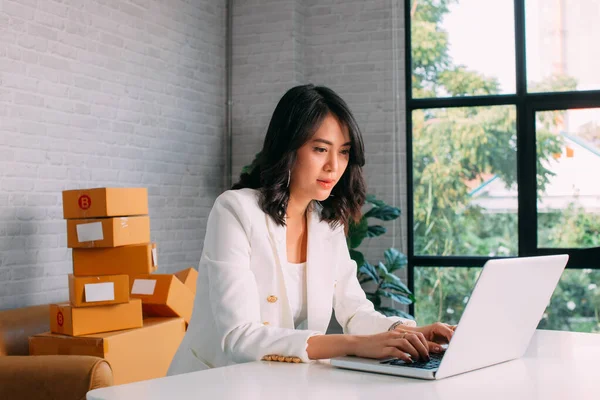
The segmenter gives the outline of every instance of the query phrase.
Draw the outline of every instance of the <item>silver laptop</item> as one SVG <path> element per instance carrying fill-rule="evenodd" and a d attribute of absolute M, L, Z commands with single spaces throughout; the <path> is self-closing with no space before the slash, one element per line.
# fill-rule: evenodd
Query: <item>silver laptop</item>
<path fill-rule="evenodd" d="M 431 362 L 407 364 L 398 359 L 379 360 L 348 356 L 331 359 L 331 364 L 342 368 L 425 379 L 440 379 L 519 358 L 524 354 L 555 288 L 568 261 L 568 255 L 548 256 L 489 260 L 484 266 L 451 341 L 444 353 L 439 355 L 431 354 Z"/>

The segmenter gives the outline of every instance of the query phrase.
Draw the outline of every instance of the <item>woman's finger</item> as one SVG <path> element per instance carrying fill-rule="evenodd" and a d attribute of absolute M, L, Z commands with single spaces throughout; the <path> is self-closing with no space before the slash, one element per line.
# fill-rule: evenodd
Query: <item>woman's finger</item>
<path fill-rule="evenodd" d="M 424 334 L 420 332 L 414 332 L 423 345 L 423 346 L 427 348 L 428 346 L 428 342 Z"/>
<path fill-rule="evenodd" d="M 422 332 L 412 331 L 414 330 L 402 329 L 396 328 L 395 332 L 398 332 L 397 336 L 401 338 L 403 338 L 410 334 L 416 335 L 416 336 L 425 348 L 427 348 L 427 340 L 425 336 Z"/>
<path fill-rule="evenodd" d="M 433 341 L 434 341 L 438 343 L 449 343 L 453 335 L 454 331 L 444 324 L 439 323 L 441 324 L 435 324 L 433 328 Z"/>
<path fill-rule="evenodd" d="M 457 326 L 458 325 L 453 325 L 445 323 L 444 325 L 445 325 L 453 331 L 455 331 L 455 330 Z"/>
<path fill-rule="evenodd" d="M 393 357 L 398 358 L 406 362 L 407 363 L 413 363 L 414 361 L 411 356 L 410 356 L 403 351 L 398 349 L 394 347 L 392 347 L 390 351 L 390 356 Z"/>
<path fill-rule="evenodd" d="M 429 341 L 428 344 L 429 351 L 432 353 L 442 353 L 444 350 L 444 348 L 435 342 Z"/>
<path fill-rule="evenodd" d="M 428 346 L 427 346 L 422 343 L 417 335 L 413 333 L 414 334 L 409 334 L 405 337 L 413 346 L 418 352 L 419 354 L 419 358 L 427 361 L 430 359 Z"/>
<path fill-rule="evenodd" d="M 395 339 L 394 343 L 392 345 L 398 349 L 405 352 L 410 354 L 413 360 L 418 360 L 419 358 L 419 353 L 411 343 L 405 338 L 401 338 L 403 339 Z"/>

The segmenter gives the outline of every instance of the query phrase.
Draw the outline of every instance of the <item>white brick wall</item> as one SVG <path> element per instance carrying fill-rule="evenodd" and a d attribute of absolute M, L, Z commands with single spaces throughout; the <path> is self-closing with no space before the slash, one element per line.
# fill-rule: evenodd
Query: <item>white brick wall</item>
<path fill-rule="evenodd" d="M 199 261 L 207 213 L 222 187 L 223 154 L 225 2 L 170 0 L 114 0 L 0 1 L 0 309 L 59 300 L 66 298 L 66 275 L 71 269 L 59 194 L 65 188 L 112 185 L 149 187 L 153 238 L 159 245 L 161 270 L 170 271 Z M 405 210 L 404 64 L 402 3 L 398 0 L 337 1 L 333 0 L 250 0 L 234 2 L 233 90 L 234 178 L 260 148 L 274 105 L 288 88 L 306 82 L 328 85 L 340 93 L 353 109 L 366 138 L 368 163 L 366 169 L 369 191 Z M 406 224 L 403 218 L 390 228 L 390 234 L 363 246 L 370 260 L 380 259 L 383 249 L 393 244 L 405 252 Z M 396 140 L 396 152 L 391 145 Z"/>
<path fill-rule="evenodd" d="M 233 12 L 233 67 L 232 71 L 233 125 L 233 148 L 232 179 L 236 182 L 243 166 L 248 165 L 261 147 L 271 115 L 279 99 L 287 89 L 304 81 L 304 49 L 303 24 L 305 9 L 304 2 L 299 0 L 279 0 L 275 1 L 255 0 L 235 1 Z"/>
<path fill-rule="evenodd" d="M 222 191 L 224 159 L 223 136 L 224 127 L 225 1 L 193 0 L 22 0 L 16 1 L 0 0 L 0 309 L 64 300 L 68 297 L 66 274 L 72 270 L 70 251 L 66 247 L 65 223 L 62 219 L 61 191 L 70 188 L 106 186 L 143 186 L 149 189 L 152 240 L 158 243 L 160 271 L 168 272 L 199 262 L 207 215 L 216 196 Z"/>
<path fill-rule="evenodd" d="M 364 135 L 367 153 L 366 171 L 368 191 L 406 211 L 404 43 L 403 2 L 399 0 L 296 0 L 272 2 L 254 0 L 236 4 L 234 11 L 234 42 L 233 79 L 234 123 L 233 172 L 235 181 L 243 165 L 249 164 L 256 152 L 260 149 L 269 120 L 277 102 L 286 90 L 295 85 L 309 82 L 328 86 L 335 90 L 348 102 L 356 117 Z M 403 216 L 394 223 L 383 223 L 390 229 L 385 237 L 365 241 L 362 249 L 373 263 L 382 259 L 384 250 L 392 245 L 406 253 L 406 220 Z"/>
<path fill-rule="evenodd" d="M 389 204 L 397 206 L 406 212 L 406 162 L 404 58 L 403 2 L 399 0 L 350 0 L 342 2 L 334 0 L 308 1 L 305 23 L 305 68 L 307 81 L 328 86 L 338 92 L 349 104 L 363 133 L 367 155 L 365 170 L 368 191 Z M 366 240 L 360 248 L 372 263 L 382 261 L 384 250 L 393 246 L 406 253 L 406 219 L 402 217 L 393 222 L 383 222 L 389 232 L 382 237 Z"/>

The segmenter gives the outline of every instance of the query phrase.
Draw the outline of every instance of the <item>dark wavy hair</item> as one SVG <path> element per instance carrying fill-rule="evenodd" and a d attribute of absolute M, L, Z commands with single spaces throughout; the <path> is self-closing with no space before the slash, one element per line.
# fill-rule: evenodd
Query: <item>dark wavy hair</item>
<path fill-rule="evenodd" d="M 341 124 L 347 128 L 351 143 L 349 163 L 341 178 L 333 189 L 330 197 L 322 202 L 321 220 L 325 220 L 334 228 L 340 225 L 347 227 L 350 220 L 358 221 L 361 216 L 361 209 L 365 201 L 366 191 L 362 168 L 365 164 L 364 145 L 361 133 L 354 117 L 345 101 L 332 90 L 326 87 L 309 84 L 294 87 L 286 92 L 277 105 L 271 118 L 262 149 L 247 170 L 241 174 L 239 182 L 233 185 L 232 189 L 252 188 L 260 190 L 259 207 L 281 225 L 285 225 L 284 217 L 290 195 L 288 186 L 288 171 L 292 169 L 296 159 L 296 151 L 310 140 L 328 114 L 335 116 Z"/>

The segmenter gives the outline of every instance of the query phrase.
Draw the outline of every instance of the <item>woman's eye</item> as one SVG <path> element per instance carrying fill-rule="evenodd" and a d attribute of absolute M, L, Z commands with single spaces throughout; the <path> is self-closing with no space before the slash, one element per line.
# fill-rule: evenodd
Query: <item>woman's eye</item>
<path fill-rule="evenodd" d="M 350 154 L 350 150 L 348 149 L 344 150 L 343 150 L 340 152 L 344 155 L 348 155 Z"/>
<path fill-rule="evenodd" d="M 314 147 L 314 150 L 317 152 L 321 153 L 326 152 L 327 149 L 326 148 L 318 147 Z"/>

